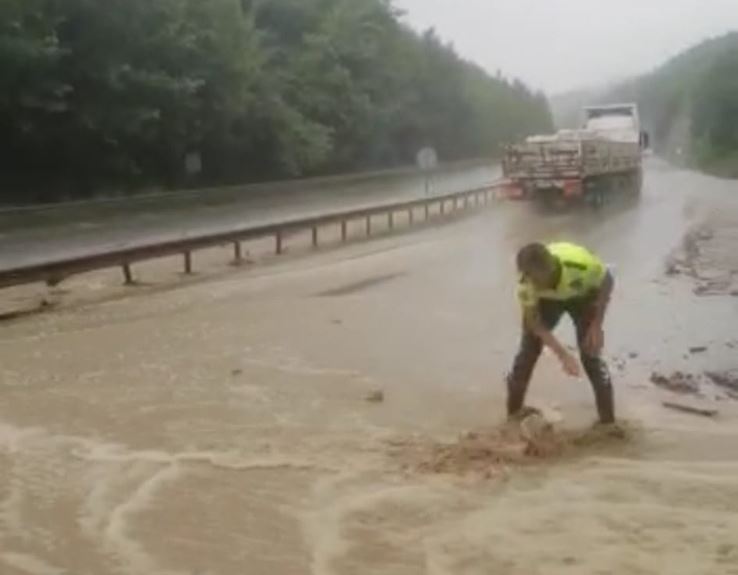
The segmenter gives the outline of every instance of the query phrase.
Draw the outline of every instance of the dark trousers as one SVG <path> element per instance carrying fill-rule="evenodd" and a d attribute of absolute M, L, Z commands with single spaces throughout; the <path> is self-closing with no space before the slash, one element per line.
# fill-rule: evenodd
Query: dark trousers
<path fill-rule="evenodd" d="M 553 330 L 564 313 L 568 314 L 574 322 L 580 351 L 581 362 L 593 388 L 600 420 L 604 423 L 614 423 L 614 403 L 612 383 L 606 362 L 598 355 L 591 355 L 583 351 L 583 342 L 593 319 L 594 296 L 566 301 L 540 300 L 538 305 L 541 321 L 548 329 Z M 512 370 L 507 379 L 508 391 L 508 414 L 512 416 L 518 413 L 523 407 L 526 394 L 535 366 L 542 351 L 543 345 L 542 341 L 524 326 L 520 346 Z"/>

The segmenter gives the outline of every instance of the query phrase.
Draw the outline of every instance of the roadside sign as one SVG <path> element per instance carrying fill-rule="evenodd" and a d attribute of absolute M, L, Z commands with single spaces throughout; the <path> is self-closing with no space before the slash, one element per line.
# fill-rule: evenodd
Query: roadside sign
<path fill-rule="evenodd" d="M 427 147 L 420 150 L 417 154 L 416 159 L 419 169 L 424 172 L 425 194 L 429 196 L 431 187 L 433 170 L 438 166 L 438 156 L 436 150 L 430 147 Z"/>
<path fill-rule="evenodd" d="M 202 158 L 200 153 L 196 152 L 191 152 L 186 155 L 185 160 L 185 169 L 188 176 L 199 175 L 202 171 Z"/>
<path fill-rule="evenodd" d="M 438 164 L 438 157 L 436 152 L 432 147 L 427 147 L 420 150 L 417 154 L 417 164 L 420 169 L 425 171 L 432 170 L 436 168 Z"/>

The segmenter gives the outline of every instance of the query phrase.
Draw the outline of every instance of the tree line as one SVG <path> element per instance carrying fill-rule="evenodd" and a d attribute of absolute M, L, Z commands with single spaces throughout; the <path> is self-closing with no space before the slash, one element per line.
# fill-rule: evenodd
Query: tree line
<path fill-rule="evenodd" d="M 731 34 L 708 40 L 679 55 L 652 73 L 619 86 L 598 99 L 610 101 L 638 101 L 646 130 L 651 133 L 657 152 L 690 165 L 725 176 L 738 177 L 738 33 Z"/>
<path fill-rule="evenodd" d="M 496 155 L 502 143 L 532 132 L 551 130 L 552 123 L 546 98 L 517 81 L 491 75 L 462 59 L 432 31 L 417 35 L 405 26 L 389 0 L 0 0 L 0 202 L 28 202 L 87 196 L 101 192 L 222 184 L 390 167 L 412 163 L 419 148 L 432 145 L 443 160 Z"/>

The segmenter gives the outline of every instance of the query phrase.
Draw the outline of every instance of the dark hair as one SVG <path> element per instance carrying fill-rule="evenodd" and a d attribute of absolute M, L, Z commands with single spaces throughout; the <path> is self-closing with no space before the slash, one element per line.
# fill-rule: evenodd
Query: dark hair
<path fill-rule="evenodd" d="M 531 243 L 522 248 L 517 255 L 517 263 L 518 271 L 524 274 L 534 270 L 544 270 L 548 268 L 551 259 L 551 255 L 546 246 L 540 243 Z"/>

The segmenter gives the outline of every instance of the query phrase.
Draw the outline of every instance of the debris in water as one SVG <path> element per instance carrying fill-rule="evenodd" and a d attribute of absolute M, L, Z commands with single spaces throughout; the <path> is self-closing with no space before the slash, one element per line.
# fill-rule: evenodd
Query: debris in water
<path fill-rule="evenodd" d="M 372 403 L 383 403 L 385 400 L 385 396 L 383 390 L 374 390 L 370 392 L 365 396 L 365 401 Z"/>
<path fill-rule="evenodd" d="M 732 370 L 734 371 L 720 372 L 705 372 L 705 374 L 711 381 L 711 382 L 720 387 L 725 388 L 733 392 L 738 393 L 738 370 Z"/>
<path fill-rule="evenodd" d="M 734 280 L 735 271 L 729 267 L 734 264 L 715 262 L 712 257 L 715 245 L 722 243 L 713 229 L 704 224 L 691 230 L 685 235 L 682 247 L 667 260 L 665 273 L 669 276 L 684 275 L 695 281 L 694 294 L 701 296 L 730 295 L 738 295 L 738 290 L 735 289 Z"/>
<path fill-rule="evenodd" d="M 667 260 L 665 270 L 665 275 L 672 277 L 682 274 L 685 270 L 683 263 L 675 257 L 673 257 Z"/>
<path fill-rule="evenodd" d="M 689 352 L 692 354 L 696 354 L 703 353 L 708 351 L 708 347 L 706 346 L 695 346 L 689 348 Z"/>
<path fill-rule="evenodd" d="M 531 406 L 524 406 L 515 414 L 511 416 L 511 420 L 518 423 L 529 417 L 534 416 L 538 416 L 542 415 L 541 410 L 535 407 Z"/>
<path fill-rule="evenodd" d="M 520 435 L 525 443 L 525 449 L 523 454 L 530 457 L 547 457 L 557 454 L 563 450 L 563 445 L 560 444 L 555 434 L 553 424 L 544 417 L 542 413 L 536 413 L 528 416 L 520 422 Z"/>
<path fill-rule="evenodd" d="M 693 290 L 696 295 L 722 295 L 731 293 L 729 290 L 731 282 L 731 277 L 726 275 L 720 278 L 706 280 L 702 278 L 698 279 L 701 283 Z"/>
<path fill-rule="evenodd" d="M 234 369 L 231 371 L 231 375 L 234 377 L 241 375 L 242 375 L 243 371 L 242 369 Z"/>
<path fill-rule="evenodd" d="M 669 402 L 662 402 L 662 405 L 667 408 L 689 414 L 712 418 L 718 416 L 718 410 L 711 408 L 704 408 L 681 403 Z"/>
<path fill-rule="evenodd" d="M 700 384 L 698 379 L 692 375 L 677 371 L 670 376 L 666 376 L 655 372 L 651 375 L 650 381 L 657 386 L 679 394 L 700 394 Z"/>
<path fill-rule="evenodd" d="M 55 308 L 59 305 L 55 302 L 46 300 L 42 300 L 37 307 L 28 308 L 8 311 L 6 312 L 0 312 L 0 322 L 11 321 L 28 317 L 46 312 Z"/>
<path fill-rule="evenodd" d="M 604 443 L 611 443 L 613 440 L 619 442 L 630 440 L 634 435 L 635 430 L 630 424 L 619 421 L 611 424 L 596 423 L 591 429 L 571 435 L 569 441 L 573 447 L 586 448 L 602 445 Z"/>

